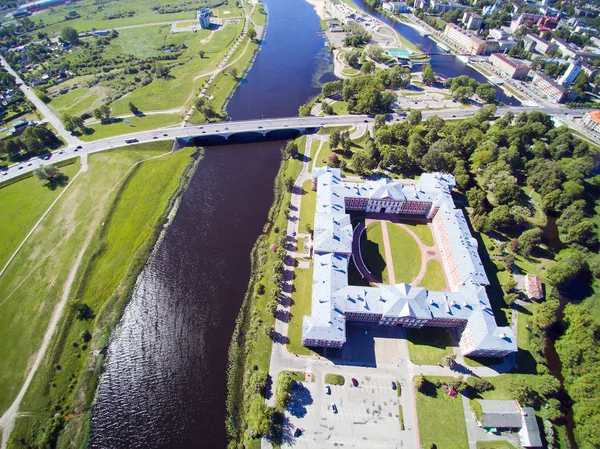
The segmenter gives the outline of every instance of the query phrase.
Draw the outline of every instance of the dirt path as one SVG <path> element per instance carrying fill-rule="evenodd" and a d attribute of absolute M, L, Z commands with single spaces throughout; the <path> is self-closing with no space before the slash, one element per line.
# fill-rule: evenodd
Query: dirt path
<path fill-rule="evenodd" d="M 387 224 L 386 220 L 379 221 L 381 225 L 383 241 L 386 261 L 388 272 L 389 284 L 396 285 L 395 273 L 391 248 L 390 245 Z"/>

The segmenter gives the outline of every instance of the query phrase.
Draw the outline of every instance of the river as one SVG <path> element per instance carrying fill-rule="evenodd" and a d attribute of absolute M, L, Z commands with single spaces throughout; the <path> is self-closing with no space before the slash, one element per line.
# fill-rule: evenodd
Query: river
<path fill-rule="evenodd" d="M 227 351 L 239 308 L 247 286 L 250 264 L 249 253 L 263 226 L 273 196 L 272 183 L 280 162 L 279 148 L 283 142 L 264 142 L 208 148 L 204 158 L 182 199 L 180 207 L 162 242 L 138 279 L 138 286 L 109 345 L 109 355 L 93 412 L 90 446 L 94 448 L 225 448 L 227 441 L 224 425 L 225 414 Z M 320 83 L 333 80 L 331 54 L 326 51 L 317 16 L 311 6 L 303 0 L 266 0 L 269 20 L 266 36 L 252 68 L 229 103 L 228 112 L 233 120 L 290 116 L 296 115 L 298 107 L 320 91 Z M 434 56 L 433 69 L 448 76 L 466 74 L 481 81 L 481 75 L 459 62 L 447 63 Z M 423 39 L 413 29 L 403 26 L 408 38 Z M 442 57 L 453 62 L 452 56 Z"/>
<path fill-rule="evenodd" d="M 90 446 L 96 448 L 225 448 L 227 443 L 224 425 L 225 415 L 227 350 L 249 277 L 251 248 L 262 230 L 273 195 L 273 181 L 279 165 L 281 141 L 214 147 L 209 147 L 160 246 L 140 276 L 139 285 L 126 309 L 109 347 L 109 355 L 93 414 Z M 328 69 L 332 67 L 331 55 L 326 51 L 320 32 L 319 20 L 311 6 L 303 0 L 267 0 L 269 22 L 266 37 L 252 69 L 229 103 L 228 111 L 233 120 L 297 115 L 298 107 L 320 91 L 319 82 L 335 79 Z"/>

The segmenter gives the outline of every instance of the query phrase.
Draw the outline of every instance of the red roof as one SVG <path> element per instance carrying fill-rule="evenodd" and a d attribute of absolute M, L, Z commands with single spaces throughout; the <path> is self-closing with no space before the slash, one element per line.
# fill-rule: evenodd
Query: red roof
<path fill-rule="evenodd" d="M 541 280 L 539 277 L 529 274 L 525 278 L 526 288 L 526 292 L 529 299 L 536 299 L 538 300 L 543 298 L 543 290 Z"/>

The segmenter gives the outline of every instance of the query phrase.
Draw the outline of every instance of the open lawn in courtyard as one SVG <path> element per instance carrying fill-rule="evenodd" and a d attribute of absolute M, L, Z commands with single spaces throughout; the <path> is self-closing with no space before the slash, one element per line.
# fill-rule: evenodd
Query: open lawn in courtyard
<path fill-rule="evenodd" d="M 308 180 L 303 185 L 303 194 L 301 199 L 300 214 L 300 219 L 298 228 L 300 233 L 305 233 L 307 224 L 312 230 L 314 227 L 314 223 L 316 203 L 316 191 L 312 191 L 312 181 Z"/>
<path fill-rule="evenodd" d="M 451 340 L 447 330 L 443 328 L 429 327 L 421 328 L 407 328 L 406 331 L 411 362 L 420 365 L 438 365 L 444 356 L 452 354 Z"/>
<path fill-rule="evenodd" d="M 422 255 L 419 246 L 413 237 L 403 228 L 388 221 L 387 228 L 395 275 L 396 283 L 409 283 L 415 279 L 420 272 Z"/>
<path fill-rule="evenodd" d="M 407 227 L 417 235 L 421 241 L 425 246 L 434 246 L 435 244 L 434 238 L 431 229 L 427 224 L 421 223 L 413 223 L 407 222 L 403 224 Z"/>
<path fill-rule="evenodd" d="M 429 448 L 434 444 L 439 449 L 464 449 L 469 447 L 465 420 L 462 402 L 460 395 L 456 397 L 449 396 L 442 387 L 436 388 L 431 387 L 428 391 L 428 395 L 416 391 L 416 400 L 420 443 L 423 448 Z M 443 383 L 446 377 L 435 377 L 431 376 L 426 379 L 432 382 L 438 380 Z"/>
<path fill-rule="evenodd" d="M 0 185 L 0 214 L 3 218 L 0 222 L 0 271 L 25 237 L 47 209 L 65 188 L 60 187 L 55 190 L 50 190 L 34 177 L 31 176 L 20 181 L 10 184 Z M 71 180 L 79 170 L 79 158 L 73 160 L 71 164 L 61 168 L 62 173 Z"/>
<path fill-rule="evenodd" d="M 427 270 L 424 277 L 419 284 L 420 286 L 424 287 L 428 290 L 435 291 L 442 291 L 446 288 L 446 284 L 441 264 L 436 260 L 429 260 L 427 264 Z"/>
<path fill-rule="evenodd" d="M 389 283 L 389 279 L 388 268 L 386 262 L 381 223 L 377 221 L 376 222 L 369 224 L 363 233 L 360 243 L 360 249 L 364 263 L 373 276 L 377 279 L 379 279 L 384 283 Z"/>

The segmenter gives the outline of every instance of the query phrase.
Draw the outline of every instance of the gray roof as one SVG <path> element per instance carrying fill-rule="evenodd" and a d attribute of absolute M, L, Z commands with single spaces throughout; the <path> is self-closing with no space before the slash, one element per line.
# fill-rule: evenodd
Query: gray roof
<path fill-rule="evenodd" d="M 522 446 L 527 448 L 532 447 L 542 447 L 542 443 L 539 429 L 536 417 L 533 408 L 527 407 L 522 409 L 522 427 L 519 432 L 520 441 Z"/>
<path fill-rule="evenodd" d="M 521 428 L 522 424 L 521 411 L 517 401 L 513 400 L 479 400 L 482 410 L 482 426 L 485 428 Z"/>
<path fill-rule="evenodd" d="M 437 173 L 426 173 L 422 175 L 416 185 L 405 185 L 385 179 L 362 182 L 346 182 L 342 180 L 340 170 L 328 167 L 314 169 L 312 174 L 317 183 L 313 265 L 312 304 L 311 315 L 303 318 L 303 338 L 308 339 L 345 342 L 345 313 L 364 313 L 378 315 L 384 318 L 400 318 L 423 323 L 435 318 L 440 318 L 467 321 L 467 327 L 472 334 L 475 349 L 516 351 L 516 339 L 511 328 L 497 328 L 484 287 L 489 283 L 477 251 L 477 242 L 471 235 L 462 211 L 455 209 L 450 190 L 455 184 L 454 176 Z M 460 283 L 452 292 L 429 291 L 424 288 L 405 284 L 387 285 L 383 284 L 376 287 L 349 286 L 347 269 L 352 246 L 353 231 L 349 216 L 345 211 L 345 201 L 347 197 L 379 200 L 383 199 L 428 201 L 439 209 L 460 277 Z"/>

